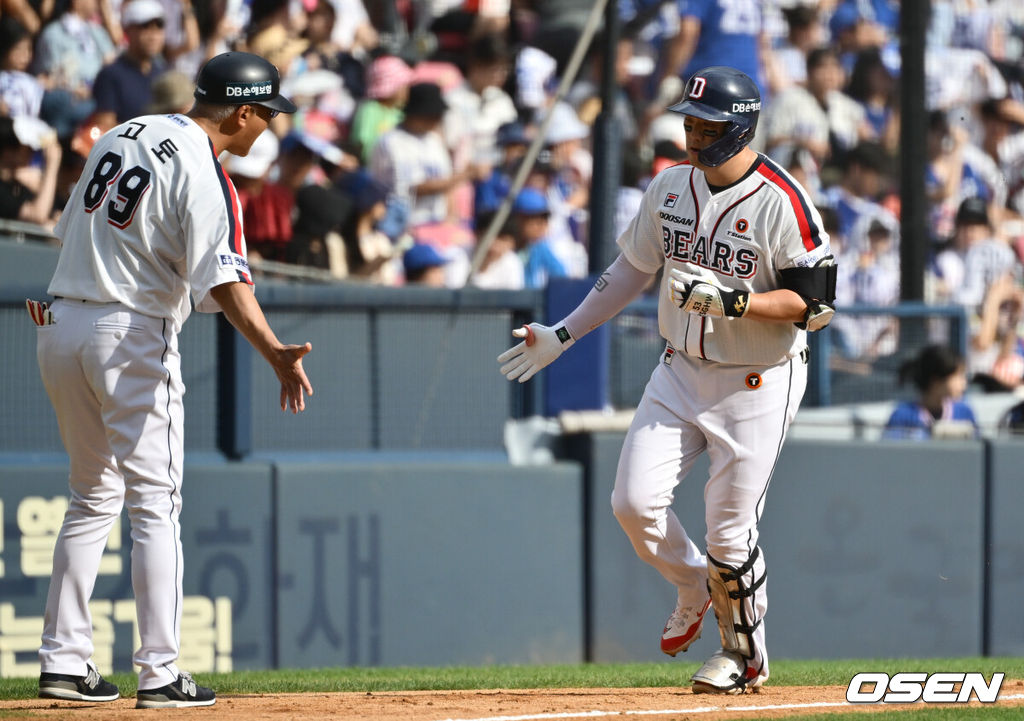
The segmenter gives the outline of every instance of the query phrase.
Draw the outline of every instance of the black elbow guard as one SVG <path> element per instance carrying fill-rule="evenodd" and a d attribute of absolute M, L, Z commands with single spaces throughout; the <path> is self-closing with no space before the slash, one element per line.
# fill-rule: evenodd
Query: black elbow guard
<path fill-rule="evenodd" d="M 821 329 L 829 324 L 835 312 L 834 305 L 837 274 L 834 256 L 828 255 L 817 262 L 814 266 L 787 268 L 780 271 L 782 286 L 797 293 L 804 301 L 807 306 L 807 311 L 804 321 L 796 324 L 799 328 L 814 331 Z"/>

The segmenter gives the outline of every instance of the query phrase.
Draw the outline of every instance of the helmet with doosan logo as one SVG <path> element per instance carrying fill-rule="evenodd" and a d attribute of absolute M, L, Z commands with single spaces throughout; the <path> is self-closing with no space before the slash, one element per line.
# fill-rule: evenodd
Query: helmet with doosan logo
<path fill-rule="evenodd" d="M 760 92 L 754 81 L 741 71 L 725 66 L 711 66 L 695 72 L 685 86 L 682 100 L 667 110 L 710 121 L 729 123 L 725 131 L 719 139 L 700 151 L 699 156 L 700 162 L 711 167 L 718 166 L 737 154 L 753 139 L 761 106 Z"/>
<path fill-rule="evenodd" d="M 278 69 L 266 59 L 252 53 L 231 51 L 219 54 L 205 63 L 198 73 L 194 97 L 203 102 L 225 105 L 261 105 L 280 112 L 293 113 L 297 108 L 292 102 L 280 94 L 280 75 Z"/>

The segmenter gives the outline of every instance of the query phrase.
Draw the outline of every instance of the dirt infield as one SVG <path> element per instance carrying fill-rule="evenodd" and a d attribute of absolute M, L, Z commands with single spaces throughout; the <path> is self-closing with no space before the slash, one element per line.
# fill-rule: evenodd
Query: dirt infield
<path fill-rule="evenodd" d="M 334 721 L 372 721 L 390 719 L 405 721 L 545 721 L 551 719 L 626 718 L 639 716 L 654 721 L 681 720 L 765 719 L 807 713 L 833 713 L 879 710 L 879 706 L 846 704 L 844 687 L 768 687 L 757 693 L 738 697 L 695 695 L 687 688 L 611 689 L 553 689 L 243 695 L 221 695 L 215 707 L 158 711 L 161 720 L 196 719 L 251 721 L 282 721 L 294 719 L 330 719 Z M 145 712 L 134 709 L 134 699 L 124 699 L 108 704 L 81 704 L 34 699 L 0 702 L 0 719 L 67 719 L 73 721 L 118 721 L 145 718 Z M 1005 681 L 999 704 L 1024 706 L 1024 681 Z M 886 706 L 886 710 L 923 708 L 921 703 L 907 706 Z"/>

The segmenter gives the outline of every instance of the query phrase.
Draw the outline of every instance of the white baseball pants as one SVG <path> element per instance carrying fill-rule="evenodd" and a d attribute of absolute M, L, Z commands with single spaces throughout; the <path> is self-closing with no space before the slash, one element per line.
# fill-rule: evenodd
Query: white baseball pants
<path fill-rule="evenodd" d="M 138 314 L 119 304 L 101 304 L 59 299 L 51 306 L 57 323 L 39 327 L 37 353 L 43 382 L 55 409 L 63 442 L 70 459 L 70 502 L 56 544 L 39 656 L 42 672 L 82 675 L 93 650 L 91 619 L 88 607 L 106 541 L 113 523 L 127 504 L 131 526 L 131 569 L 141 644 L 132 660 L 140 667 L 139 688 L 150 689 L 165 685 L 177 679 L 182 597 L 182 555 L 179 524 L 183 450 L 183 393 L 176 333 L 170 321 Z"/>
<path fill-rule="evenodd" d="M 706 557 L 682 526 L 672 508 L 675 487 L 686 477 L 700 453 L 706 449 L 710 458 L 710 476 L 705 485 L 706 551 L 718 560 L 737 568 L 746 562 L 759 542 L 757 525 L 763 511 L 766 491 L 786 432 L 795 415 L 806 386 L 807 365 L 800 356 L 771 367 L 727 365 L 709 362 L 677 352 L 667 352 L 651 376 L 624 443 L 612 496 L 612 509 L 638 554 L 678 589 L 679 602 L 686 606 L 702 605 L 708 597 Z M 751 664 L 765 677 L 768 673 L 763 621 L 753 635 L 757 652 Z M 763 619 L 767 606 L 766 585 L 749 598 L 751 619 Z M 752 573 L 758 579 L 764 572 L 764 554 L 760 554 Z"/>

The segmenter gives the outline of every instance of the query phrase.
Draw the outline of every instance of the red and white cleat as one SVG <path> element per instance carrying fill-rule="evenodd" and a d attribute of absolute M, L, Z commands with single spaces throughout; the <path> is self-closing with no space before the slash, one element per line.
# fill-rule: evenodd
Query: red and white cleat
<path fill-rule="evenodd" d="M 709 597 L 703 606 L 680 607 L 678 605 L 669 618 L 664 628 L 661 640 L 661 651 L 673 657 L 680 652 L 685 652 L 693 642 L 700 638 L 703 620 L 706 613 L 711 606 L 711 601 Z"/>

